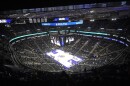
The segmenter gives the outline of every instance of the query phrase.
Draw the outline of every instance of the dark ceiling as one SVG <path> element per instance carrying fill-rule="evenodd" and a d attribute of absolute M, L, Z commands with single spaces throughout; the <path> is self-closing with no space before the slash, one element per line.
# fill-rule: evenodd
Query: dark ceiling
<path fill-rule="evenodd" d="M 72 5 L 90 3 L 94 3 L 109 2 L 113 2 L 122 1 L 124 0 L 113 0 L 115 1 L 111 0 L 1 0 L 0 5 L 0 11 L 11 10 L 23 9 L 26 8 L 24 9 L 29 8 L 37 8 L 46 7 L 59 6 Z M 126 0 L 125 1 L 129 1 L 127 0 Z"/>

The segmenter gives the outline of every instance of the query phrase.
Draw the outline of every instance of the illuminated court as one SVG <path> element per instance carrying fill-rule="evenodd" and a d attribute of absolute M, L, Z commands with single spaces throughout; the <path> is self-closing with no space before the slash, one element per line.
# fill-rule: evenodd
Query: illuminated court
<path fill-rule="evenodd" d="M 84 61 L 82 59 L 72 55 L 71 54 L 58 49 L 56 50 L 54 50 L 46 54 L 52 58 L 66 67 L 69 68 L 77 64 L 79 64 L 77 63 Z"/>

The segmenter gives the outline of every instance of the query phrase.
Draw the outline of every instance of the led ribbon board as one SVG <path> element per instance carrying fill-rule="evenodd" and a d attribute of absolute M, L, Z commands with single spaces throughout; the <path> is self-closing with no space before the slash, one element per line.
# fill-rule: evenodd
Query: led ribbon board
<path fill-rule="evenodd" d="M 42 23 L 42 26 L 63 26 L 76 25 L 83 24 L 83 20 L 81 20 L 77 22 L 68 22 L 56 23 Z"/>
<path fill-rule="evenodd" d="M 129 45 L 125 43 L 120 41 L 120 40 L 110 38 L 106 37 L 103 37 L 103 35 L 107 35 L 107 36 L 111 34 L 104 33 L 90 32 L 80 31 L 76 31 L 79 32 L 83 35 L 86 36 L 91 36 L 92 38 L 92 35 L 98 35 L 102 35 L 102 37 L 100 36 L 96 37 L 99 38 L 110 39 L 114 41 L 116 41 L 122 44 L 125 44 L 127 46 Z M 48 32 L 43 32 L 41 33 L 37 33 L 25 35 L 14 37 L 16 38 L 9 39 L 11 40 L 8 42 L 12 43 L 10 42 L 15 41 L 22 38 L 26 37 L 39 35 L 43 35 L 43 34 L 47 35 L 47 33 Z M 76 32 L 74 30 L 70 30 L 70 32 Z M 59 31 L 51 31 L 49 32 L 54 32 L 54 33 Z M 130 42 L 130 40 L 127 39 L 128 42 Z M 116 37 L 118 37 L 117 35 Z M 114 34 L 114 36 L 115 36 L 115 35 Z M 94 37 L 95 36 L 93 36 L 93 37 Z M 58 41 L 58 43 L 59 43 L 59 42 Z M 45 34 L 45 33 L 46 33 L 46 34 Z"/>
<path fill-rule="evenodd" d="M 71 54 L 58 49 L 56 50 L 54 50 L 48 53 L 46 53 L 47 55 L 55 60 L 66 67 L 69 68 L 77 64 L 82 61 L 83 61 L 83 60 L 75 56 L 71 55 Z"/>
<path fill-rule="evenodd" d="M 32 36 L 41 35 L 45 34 L 46 36 L 47 32 L 43 32 L 41 33 L 37 33 L 25 35 L 19 36 L 14 38 L 9 41 L 10 42 L 14 41 L 15 40 L 23 38 Z"/>

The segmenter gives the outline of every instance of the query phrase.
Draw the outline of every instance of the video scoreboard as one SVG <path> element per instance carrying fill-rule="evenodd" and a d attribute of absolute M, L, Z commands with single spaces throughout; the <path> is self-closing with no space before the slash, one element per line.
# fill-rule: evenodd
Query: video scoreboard
<path fill-rule="evenodd" d="M 83 20 L 80 20 L 76 22 L 63 22 L 51 23 L 42 23 L 42 26 L 65 26 L 76 25 L 83 24 Z"/>

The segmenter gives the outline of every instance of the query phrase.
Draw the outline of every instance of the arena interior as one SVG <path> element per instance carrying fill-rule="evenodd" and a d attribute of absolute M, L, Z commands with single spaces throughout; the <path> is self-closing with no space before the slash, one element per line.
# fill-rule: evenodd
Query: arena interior
<path fill-rule="evenodd" d="M 112 83 L 117 84 L 122 83 L 129 83 L 130 73 L 130 57 L 129 59 L 130 51 L 130 14 L 130 1 L 121 1 L 119 2 L 92 3 L 86 4 L 74 5 L 62 6 L 50 7 L 38 8 L 22 9 L 6 11 L 1 11 L 0 14 L 0 75 L 2 83 L 6 85 L 5 81 L 13 83 L 17 82 L 24 85 L 28 83 L 32 84 L 35 81 L 45 84 L 53 86 L 53 85 L 58 86 L 81 86 L 92 85 L 98 83 L 98 84 L 102 83 L 105 85 L 112 85 Z"/>

